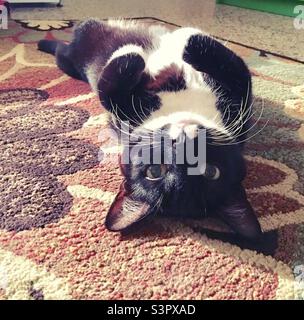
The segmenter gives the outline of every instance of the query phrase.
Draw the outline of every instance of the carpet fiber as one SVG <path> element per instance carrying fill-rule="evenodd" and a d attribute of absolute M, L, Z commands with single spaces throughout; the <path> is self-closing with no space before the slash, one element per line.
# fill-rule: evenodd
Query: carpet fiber
<path fill-rule="evenodd" d="M 304 299 L 304 169 L 304 65 L 240 46 L 227 44 L 245 59 L 254 75 L 255 115 L 256 125 L 252 128 L 246 150 L 248 166 L 248 174 L 245 184 L 266 236 L 263 244 L 257 247 L 244 243 L 234 236 L 227 227 L 216 221 L 179 221 L 156 219 L 133 234 L 109 233 L 104 226 L 104 218 L 121 180 L 117 162 L 117 148 L 106 146 L 106 117 L 98 101 L 87 84 L 71 79 L 57 69 L 53 58 L 36 50 L 36 42 L 41 38 L 68 40 L 71 35 L 73 21 L 11 21 L 8 30 L 1 30 L 0 37 L 0 293 L 0 299 L 238 299 Z M 100 148 L 106 154 L 105 160 L 99 164 Z"/>

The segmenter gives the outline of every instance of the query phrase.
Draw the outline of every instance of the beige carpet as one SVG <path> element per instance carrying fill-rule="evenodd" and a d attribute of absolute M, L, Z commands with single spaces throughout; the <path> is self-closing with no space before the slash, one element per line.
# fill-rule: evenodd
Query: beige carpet
<path fill-rule="evenodd" d="M 35 9 L 31 8 L 17 8 L 12 10 L 12 18 L 20 20 L 28 19 L 43 20 L 59 19 L 76 20 L 80 20 L 95 16 L 104 19 L 111 17 L 152 17 L 164 20 L 182 26 L 195 26 L 203 29 L 218 37 L 229 40 L 256 48 L 261 49 L 289 57 L 297 60 L 304 61 L 304 41 L 302 41 L 304 34 L 304 29 L 298 30 L 294 28 L 293 22 L 292 18 L 228 6 L 220 5 L 215 6 L 213 0 L 172 0 L 168 1 L 156 0 L 152 2 L 144 1 L 142 6 L 138 6 L 139 0 L 130 0 L 126 1 L 120 0 L 107 1 L 103 0 L 91 0 L 87 1 L 77 0 L 63 0 L 63 8 L 51 7 L 43 7 Z"/>

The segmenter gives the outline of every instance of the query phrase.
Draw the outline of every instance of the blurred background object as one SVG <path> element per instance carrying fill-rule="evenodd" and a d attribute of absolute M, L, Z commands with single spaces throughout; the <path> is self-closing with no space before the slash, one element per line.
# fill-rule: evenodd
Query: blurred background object
<path fill-rule="evenodd" d="M 35 4 L 24 6 L 12 5 L 12 18 L 19 20 L 82 20 L 92 17 L 103 19 L 114 18 L 151 18 L 164 21 L 177 26 L 191 26 L 201 28 L 212 35 L 224 40 L 237 43 L 275 53 L 303 62 L 304 42 L 299 40 L 303 37 L 304 30 L 295 28 L 294 22 L 295 18 L 291 17 L 296 12 L 295 7 L 300 3 L 304 6 L 304 0 L 267 0 L 263 1 L 255 0 L 158 0 L 151 1 L 134 0 L 62 0 L 59 7 L 55 5 Z M 25 0 L 16 0 L 25 2 Z M 284 15 L 273 14 L 279 13 Z"/>
<path fill-rule="evenodd" d="M 163 20 L 169 20 L 174 23 L 179 24 L 185 24 L 185 22 L 190 21 L 194 24 L 198 23 L 203 20 L 207 23 L 213 16 L 215 8 L 215 0 L 155 0 L 151 1 L 133 0 L 91 0 L 87 1 L 79 0 L 61 0 L 62 8 L 50 7 L 40 7 L 34 8 L 18 7 L 13 9 L 14 19 L 73 19 L 82 20 L 91 17 L 98 17 L 102 19 L 122 17 L 126 18 L 143 17 L 156 17 Z"/>
<path fill-rule="evenodd" d="M 61 0 L 6 0 L 11 4 L 37 4 L 35 5 L 44 4 L 55 4 L 57 5 L 61 3 Z"/>
<path fill-rule="evenodd" d="M 217 0 L 217 3 L 230 5 L 238 7 L 244 8 L 273 13 L 286 16 L 295 17 L 297 16 L 297 11 L 293 9 L 299 5 L 304 5 L 304 0 L 262 0 L 264 1 L 258 0 Z"/>

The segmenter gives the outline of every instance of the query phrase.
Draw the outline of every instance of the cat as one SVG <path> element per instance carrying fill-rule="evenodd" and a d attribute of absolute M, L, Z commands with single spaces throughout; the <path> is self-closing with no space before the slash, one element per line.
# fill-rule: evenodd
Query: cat
<path fill-rule="evenodd" d="M 130 135 L 136 141 L 144 140 L 157 132 L 164 132 L 173 142 L 172 148 L 173 160 L 171 164 L 165 164 L 166 151 L 160 142 L 161 163 L 144 164 L 139 161 L 139 156 L 133 156 L 129 163 L 121 163 L 121 169 L 124 179 L 106 217 L 105 225 L 111 231 L 123 231 L 147 217 L 156 214 L 166 216 L 191 217 L 202 218 L 206 216 L 219 216 L 236 234 L 253 241 L 260 239 L 262 233 L 260 225 L 252 207 L 249 202 L 242 182 L 246 175 L 246 167 L 243 155 L 244 144 L 249 130 L 252 105 L 252 92 L 251 75 L 244 61 L 231 50 L 199 29 L 193 28 L 180 28 L 173 31 L 161 26 L 139 24 L 133 21 L 121 20 L 103 22 L 96 19 L 90 19 L 76 26 L 72 40 L 69 44 L 50 40 L 41 40 L 38 44 L 39 50 L 55 55 L 58 67 L 69 76 L 89 83 L 92 89 L 98 96 L 102 105 L 112 116 L 111 126 L 119 132 L 123 131 L 122 124 L 128 122 L 131 128 Z M 199 174 L 189 176 L 188 171 L 191 164 L 186 161 L 182 164 L 177 163 L 176 145 L 190 140 L 196 142 L 195 151 L 199 146 L 197 141 L 199 129 L 204 129 L 206 134 L 206 164 Z M 151 151 L 156 147 L 150 139 L 145 146 Z M 131 141 L 124 149 L 122 157 L 130 152 Z"/>

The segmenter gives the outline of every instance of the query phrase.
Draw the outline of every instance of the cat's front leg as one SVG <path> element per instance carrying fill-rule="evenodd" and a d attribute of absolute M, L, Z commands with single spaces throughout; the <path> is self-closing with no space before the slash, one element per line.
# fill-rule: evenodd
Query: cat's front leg
<path fill-rule="evenodd" d="M 114 52 L 106 64 L 97 82 L 97 89 L 100 100 L 104 107 L 109 111 L 113 113 L 115 117 L 124 121 L 128 121 L 133 125 L 140 125 L 149 112 L 159 104 L 159 98 L 146 90 L 144 85 L 149 76 L 145 73 L 145 53 L 142 47 L 133 44 L 129 44 L 120 48 Z"/>
<path fill-rule="evenodd" d="M 115 52 L 106 64 L 98 82 L 99 95 L 101 99 L 105 99 L 109 97 L 114 97 L 117 95 L 122 95 L 130 93 L 140 80 L 143 72 L 145 68 L 145 62 L 142 54 L 140 54 L 140 48 L 134 45 L 124 46 L 127 47 L 128 51 L 123 51 L 124 47 L 123 47 Z"/>
<path fill-rule="evenodd" d="M 244 61 L 232 51 L 216 40 L 202 33 L 198 33 L 190 36 L 184 49 L 183 56 L 183 60 L 189 64 L 195 69 L 208 75 L 222 85 L 225 89 L 230 91 L 232 94 L 237 95 L 245 99 L 248 94 L 251 94 L 251 75 Z"/>
<path fill-rule="evenodd" d="M 125 109 L 125 106 L 130 104 L 129 100 L 130 100 L 134 89 L 141 79 L 145 66 L 145 62 L 143 56 L 143 50 L 141 47 L 133 45 L 127 45 L 114 52 L 106 64 L 98 80 L 97 87 L 99 97 L 101 102 L 105 107 L 109 111 L 116 113 L 116 108 L 121 108 Z"/>

